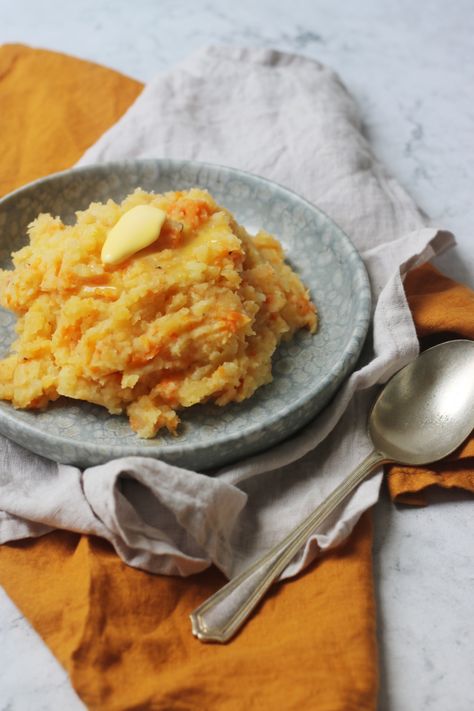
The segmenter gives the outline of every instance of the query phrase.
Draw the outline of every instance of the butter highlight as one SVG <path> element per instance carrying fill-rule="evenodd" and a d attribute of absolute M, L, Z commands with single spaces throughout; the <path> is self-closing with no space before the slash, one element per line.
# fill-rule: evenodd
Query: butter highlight
<path fill-rule="evenodd" d="M 148 246 L 157 240 L 159 236 L 167 214 L 161 209 L 148 205 L 138 205 L 126 212 L 109 232 L 101 251 L 101 259 L 103 263 L 113 265 L 121 263 L 137 252 Z"/>

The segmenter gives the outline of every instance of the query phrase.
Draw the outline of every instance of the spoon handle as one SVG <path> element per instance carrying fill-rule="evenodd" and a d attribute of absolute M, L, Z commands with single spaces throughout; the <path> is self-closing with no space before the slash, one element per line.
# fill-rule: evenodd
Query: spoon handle
<path fill-rule="evenodd" d="M 379 452 L 373 451 L 325 500 L 279 543 L 258 560 L 224 586 L 192 612 L 190 616 L 193 634 L 202 641 L 214 641 L 223 643 L 229 640 L 242 625 L 268 589 L 303 546 L 310 535 L 327 520 L 331 514 L 362 481 L 380 465 L 387 461 Z"/>

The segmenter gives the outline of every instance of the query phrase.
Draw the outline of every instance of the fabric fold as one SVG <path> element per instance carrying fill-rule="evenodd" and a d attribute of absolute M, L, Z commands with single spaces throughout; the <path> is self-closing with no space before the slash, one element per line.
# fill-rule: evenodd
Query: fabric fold
<path fill-rule="evenodd" d="M 133 559 L 133 565 L 155 572 L 185 575 L 198 572 L 214 562 L 218 567 L 225 566 L 225 561 L 230 555 L 230 536 L 237 517 L 246 504 L 246 495 L 236 487 L 205 475 L 170 466 L 148 458 L 137 457 L 113 461 L 109 464 L 87 469 L 82 478 L 84 495 L 95 514 L 107 529 L 107 537 L 121 555 L 129 562 Z"/>

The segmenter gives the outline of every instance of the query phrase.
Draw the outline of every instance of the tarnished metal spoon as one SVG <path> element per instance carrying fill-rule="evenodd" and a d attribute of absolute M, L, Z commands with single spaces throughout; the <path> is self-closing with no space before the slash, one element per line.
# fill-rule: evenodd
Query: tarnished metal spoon
<path fill-rule="evenodd" d="M 474 341 L 452 340 L 427 350 L 397 373 L 384 388 L 378 397 L 370 415 L 368 430 L 374 449 L 356 469 L 298 526 L 263 557 L 209 598 L 190 615 L 193 634 L 203 641 L 226 642 L 236 633 L 269 588 L 305 543 L 308 537 L 318 529 L 355 488 L 377 468 L 384 463 L 397 463 L 409 465 L 421 465 L 437 461 L 454 451 L 468 436 L 474 428 Z"/>

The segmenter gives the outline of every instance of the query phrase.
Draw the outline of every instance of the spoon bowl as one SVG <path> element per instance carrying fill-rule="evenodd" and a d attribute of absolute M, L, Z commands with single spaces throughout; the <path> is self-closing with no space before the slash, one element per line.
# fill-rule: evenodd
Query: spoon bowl
<path fill-rule="evenodd" d="M 474 426 L 474 341 L 454 340 L 430 348 L 392 377 L 376 400 L 369 419 L 369 434 L 376 450 L 383 454 L 385 459 L 408 465 L 420 465 L 439 460 L 452 452 L 468 437 Z"/>
<path fill-rule="evenodd" d="M 313 532 L 318 529 L 357 486 L 382 464 L 392 462 L 410 465 L 426 464 L 443 458 L 460 446 L 474 428 L 474 341 L 456 340 L 443 343 L 428 350 L 393 376 L 378 397 L 370 415 L 368 431 L 375 448 L 348 477 L 306 518 L 278 544 L 259 560 L 213 595 L 191 614 L 193 634 L 203 641 L 226 642 L 235 634 L 270 586 L 278 577 Z"/>

